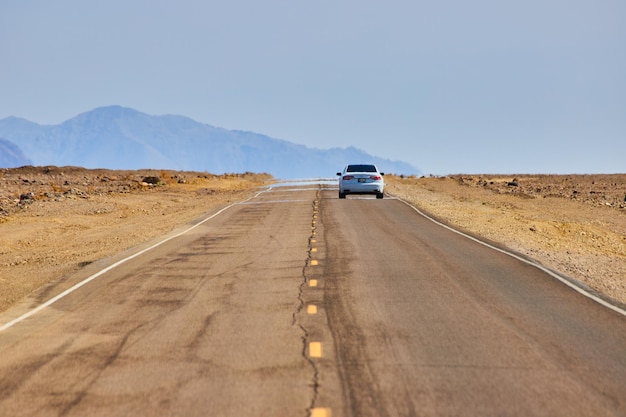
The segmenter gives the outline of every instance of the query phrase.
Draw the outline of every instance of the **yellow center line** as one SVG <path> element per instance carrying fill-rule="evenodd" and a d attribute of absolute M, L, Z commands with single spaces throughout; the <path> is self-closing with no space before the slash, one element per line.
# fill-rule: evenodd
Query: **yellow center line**
<path fill-rule="evenodd" d="M 316 251 L 317 253 L 317 248 L 311 248 L 311 252 L 315 253 Z"/>
<path fill-rule="evenodd" d="M 316 260 L 311 260 L 311 263 L 309 263 L 313 266 L 318 265 L 318 261 Z"/>
<path fill-rule="evenodd" d="M 329 408 L 318 408 L 320 407 L 311 409 L 310 417 L 331 417 L 331 409 Z"/>
<path fill-rule="evenodd" d="M 314 358 L 321 358 L 322 356 L 322 346 L 321 342 L 310 342 L 309 345 L 309 355 Z"/>
<path fill-rule="evenodd" d="M 317 306 L 313 304 L 311 304 L 307 306 L 307 313 L 312 315 L 317 314 Z"/>
<path fill-rule="evenodd" d="M 318 283 L 318 280 L 316 279 L 311 279 L 309 282 L 309 286 L 312 287 L 317 287 Z"/>

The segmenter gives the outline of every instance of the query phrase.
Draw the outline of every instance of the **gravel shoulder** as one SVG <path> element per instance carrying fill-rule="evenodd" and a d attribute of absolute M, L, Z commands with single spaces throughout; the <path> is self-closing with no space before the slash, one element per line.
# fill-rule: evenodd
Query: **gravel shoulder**
<path fill-rule="evenodd" d="M 622 304 L 626 304 L 626 175 L 522 175 L 514 176 L 460 175 L 445 177 L 404 178 L 391 176 L 386 177 L 389 192 L 408 201 L 438 219 L 468 232 L 499 243 L 573 279 L 604 297 Z"/>

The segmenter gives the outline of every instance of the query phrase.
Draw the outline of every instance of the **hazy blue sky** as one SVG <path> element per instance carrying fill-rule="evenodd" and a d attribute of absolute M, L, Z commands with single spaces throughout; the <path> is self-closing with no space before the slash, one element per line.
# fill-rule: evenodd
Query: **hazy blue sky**
<path fill-rule="evenodd" d="M 214 126 L 252 131 L 318 148 L 355 146 L 378 156 L 410 162 L 427 174 L 468 173 L 571 173 L 626 172 L 626 1 L 622 0 L 236 0 L 221 1 L 205 0 L 0 0 L 0 119 L 12 115 L 44 124 L 55 124 L 96 107 L 118 104 L 152 114 L 180 114 Z"/>

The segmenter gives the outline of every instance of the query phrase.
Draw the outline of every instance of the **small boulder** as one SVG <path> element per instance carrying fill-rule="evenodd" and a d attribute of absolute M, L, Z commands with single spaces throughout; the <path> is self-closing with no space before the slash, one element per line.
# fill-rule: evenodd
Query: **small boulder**
<path fill-rule="evenodd" d="M 147 176 L 149 177 L 144 177 L 142 181 L 144 183 L 155 185 L 162 185 L 166 184 L 158 177 L 154 176 Z"/>
<path fill-rule="evenodd" d="M 24 193 L 20 195 L 20 201 L 30 201 L 34 200 L 34 194 L 31 192 L 27 192 L 29 193 Z"/>

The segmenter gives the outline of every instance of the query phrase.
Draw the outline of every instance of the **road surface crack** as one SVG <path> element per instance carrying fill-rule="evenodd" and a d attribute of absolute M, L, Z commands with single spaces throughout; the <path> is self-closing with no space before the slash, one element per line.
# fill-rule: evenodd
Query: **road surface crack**
<path fill-rule="evenodd" d="M 316 231 L 316 214 L 319 201 L 320 192 L 318 191 L 315 199 L 312 204 L 313 208 L 313 212 L 311 224 L 311 234 L 308 238 L 308 248 L 307 257 L 304 265 L 302 269 L 301 280 L 297 298 L 299 302 L 297 307 L 292 317 L 292 325 L 299 327 L 302 332 L 302 355 L 305 360 L 311 367 L 313 371 L 311 386 L 313 390 L 311 401 L 308 408 L 306 409 L 307 417 L 311 415 L 313 410 L 316 406 L 319 393 L 319 370 L 317 365 L 310 356 L 308 347 L 310 340 L 310 335 L 305 325 L 300 322 L 299 318 L 303 314 L 306 304 L 304 292 L 309 283 L 307 275 L 307 268 L 310 266 L 312 258 L 312 249 Z"/>

